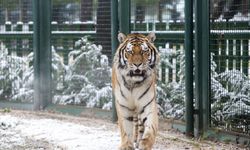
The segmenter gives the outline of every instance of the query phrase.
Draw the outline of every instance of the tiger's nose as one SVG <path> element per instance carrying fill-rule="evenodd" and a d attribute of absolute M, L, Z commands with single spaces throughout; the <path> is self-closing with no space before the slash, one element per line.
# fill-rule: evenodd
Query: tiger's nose
<path fill-rule="evenodd" d="M 134 66 L 138 67 L 142 65 L 142 63 L 137 63 L 139 64 L 135 63 L 134 62 Z"/>

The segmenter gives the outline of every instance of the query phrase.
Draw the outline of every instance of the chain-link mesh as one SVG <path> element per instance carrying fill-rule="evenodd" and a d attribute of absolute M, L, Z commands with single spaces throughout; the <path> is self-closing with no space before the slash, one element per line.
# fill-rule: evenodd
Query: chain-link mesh
<path fill-rule="evenodd" d="M 250 3 L 246 0 L 211 0 L 210 17 L 210 31 L 211 35 L 210 37 L 211 67 L 211 105 L 212 127 L 216 127 L 223 128 L 230 131 L 236 131 L 250 135 L 250 130 L 249 126 L 250 122 L 250 52 L 249 46 L 250 28 L 249 22 L 250 18 Z"/>
<path fill-rule="evenodd" d="M 31 53 L 33 48 L 32 41 L 32 19 L 32 0 L 11 0 L 9 1 L 5 0 L 1 0 L 0 3 L 0 58 L 0 101 L 7 100 L 12 100 L 24 102 L 33 102 L 33 86 L 31 81 L 33 77 L 33 54 Z M 28 84 L 22 84 L 26 82 Z"/>
<path fill-rule="evenodd" d="M 185 85 L 184 80 L 184 71 L 185 67 L 184 56 L 184 1 L 178 0 L 159 0 L 155 1 L 143 0 L 139 0 L 135 1 L 131 1 L 131 32 L 136 32 L 146 34 L 150 32 L 156 32 L 156 41 L 154 42 L 157 48 L 159 49 L 161 57 L 161 64 L 159 68 L 159 81 L 157 89 L 158 91 L 158 102 L 160 105 L 161 113 L 165 116 L 178 119 L 183 118 L 185 109 L 184 104 L 185 89 L 184 88 Z"/>
<path fill-rule="evenodd" d="M 100 108 L 111 109 L 112 103 L 111 79 L 110 66 L 112 60 L 111 51 L 111 1 L 103 0 L 52 0 L 52 62 L 53 94 L 53 103 L 60 104 L 69 104 Z"/>

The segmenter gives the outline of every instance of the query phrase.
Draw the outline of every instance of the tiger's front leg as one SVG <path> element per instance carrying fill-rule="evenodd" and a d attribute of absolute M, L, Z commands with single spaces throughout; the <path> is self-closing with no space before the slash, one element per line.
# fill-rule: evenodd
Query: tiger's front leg
<path fill-rule="evenodd" d="M 141 135 L 139 134 L 139 150 L 151 150 L 155 141 L 156 136 L 158 127 L 158 112 L 157 105 L 155 101 L 153 101 L 152 104 L 149 105 L 147 109 L 146 107 L 145 109 L 141 115 L 140 119 L 139 132 Z"/>
<path fill-rule="evenodd" d="M 133 112 L 129 110 L 126 108 L 119 106 L 121 105 L 116 105 L 117 112 L 118 116 L 118 127 L 119 125 L 121 139 L 120 150 L 134 150 L 133 145 L 133 131 L 134 127 L 133 116 Z"/>

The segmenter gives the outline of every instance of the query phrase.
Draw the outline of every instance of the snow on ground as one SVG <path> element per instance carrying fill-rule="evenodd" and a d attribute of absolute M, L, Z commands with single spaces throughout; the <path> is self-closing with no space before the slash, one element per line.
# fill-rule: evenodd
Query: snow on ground
<path fill-rule="evenodd" d="M 117 126 L 108 121 L 94 118 L 74 117 L 49 113 L 19 111 L 18 111 L 13 111 L 10 113 L 0 113 L 0 150 L 20 149 L 24 150 L 28 149 L 33 150 L 101 150 L 118 150 L 119 140 L 120 140 Z M 169 132 L 166 130 L 160 132 L 153 150 L 166 150 L 203 149 L 240 149 L 233 145 L 219 144 L 211 143 L 195 142 L 186 138 L 182 135 L 177 133 Z"/>

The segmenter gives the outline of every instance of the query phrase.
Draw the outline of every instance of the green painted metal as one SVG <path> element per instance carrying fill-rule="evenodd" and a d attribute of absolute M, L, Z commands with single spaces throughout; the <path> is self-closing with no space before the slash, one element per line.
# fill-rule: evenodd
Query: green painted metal
<path fill-rule="evenodd" d="M 71 105 L 60 105 L 50 104 L 46 107 L 46 111 L 50 112 L 54 112 L 68 115 L 75 116 L 83 116 L 95 118 L 106 119 L 111 120 L 112 116 L 112 115 L 111 111 L 107 110 L 100 109 L 96 108 L 88 108 L 83 106 Z"/>
<path fill-rule="evenodd" d="M 194 104 L 193 98 L 194 100 L 193 91 L 194 87 L 193 86 L 193 0 L 185 0 L 185 46 L 185 102 L 186 112 L 185 116 L 186 124 L 186 135 L 189 136 L 193 136 L 194 134 L 194 108 L 193 104 Z"/>
<path fill-rule="evenodd" d="M 33 108 L 33 103 L 28 103 L 20 102 L 10 101 L 0 100 L 0 109 L 8 108 L 11 109 L 26 110 L 32 110 Z"/>
<path fill-rule="evenodd" d="M 209 96 L 209 80 L 210 76 L 209 57 L 209 24 L 209 0 L 204 0 L 202 1 L 196 0 L 195 5 L 196 5 L 195 16 L 195 49 L 195 88 L 196 110 L 197 108 L 196 125 L 197 131 L 196 136 L 202 136 L 208 129 L 210 122 L 209 109 L 210 111 Z"/>
<path fill-rule="evenodd" d="M 202 109 L 200 109 L 200 113 L 202 113 L 203 117 L 202 116 L 203 128 L 204 132 L 207 132 L 209 127 L 210 127 L 211 114 L 210 111 L 210 89 L 210 56 L 209 43 L 210 29 L 209 10 L 209 0 L 202 0 L 202 25 L 201 23 L 202 29 L 202 35 L 201 39 L 202 43 L 202 57 L 201 61 L 202 67 L 202 77 L 201 75 L 202 81 Z"/>
<path fill-rule="evenodd" d="M 38 110 L 43 109 L 50 103 L 51 103 L 52 98 L 51 87 L 51 40 L 50 42 L 51 36 L 51 0 L 35 0 L 33 1 L 34 31 L 33 39 L 34 59 L 34 79 L 35 77 L 34 88 L 35 92 L 34 93 L 34 110 Z"/>
<path fill-rule="evenodd" d="M 119 29 L 118 24 L 119 24 L 118 21 L 118 0 L 112 0 L 111 7 L 112 10 L 111 11 L 112 15 L 111 13 L 111 33 L 112 39 L 111 37 L 112 43 L 112 59 L 114 55 L 118 46 L 118 41 L 117 37 L 118 33 L 118 27 Z M 112 121 L 115 122 L 116 122 L 118 118 L 117 119 L 117 114 L 115 106 L 115 100 L 113 95 L 112 102 Z"/>
<path fill-rule="evenodd" d="M 244 146 L 249 147 L 248 142 L 249 144 L 250 140 L 249 136 L 246 136 L 246 135 L 233 132 L 230 132 L 223 130 L 211 128 L 209 129 L 208 129 L 206 133 L 201 137 L 202 140 L 211 139 L 217 140 L 223 142 L 229 143 L 230 142 Z M 185 124 L 184 124 L 177 122 L 170 122 L 172 123 L 171 125 L 173 129 L 177 129 L 179 131 L 183 133 L 185 133 Z"/>
<path fill-rule="evenodd" d="M 131 30 L 130 29 L 130 15 L 131 17 L 130 12 L 130 0 L 120 0 L 119 3 L 119 11 L 120 9 L 119 13 L 120 13 L 119 17 L 120 23 L 119 21 L 120 32 L 124 33 L 125 34 L 129 34 Z"/>
<path fill-rule="evenodd" d="M 203 132 L 203 124 L 202 119 L 203 121 L 202 109 L 203 111 L 202 104 L 202 63 L 201 65 L 202 59 L 202 29 L 203 29 L 201 25 L 202 25 L 202 11 L 203 13 L 202 6 L 202 2 L 198 0 L 196 0 L 195 3 L 195 44 L 195 96 L 196 104 L 195 109 L 200 111 L 199 113 L 198 111 L 195 117 L 196 124 L 195 125 L 198 131 L 199 132 L 195 133 L 195 136 L 201 136 Z"/>

